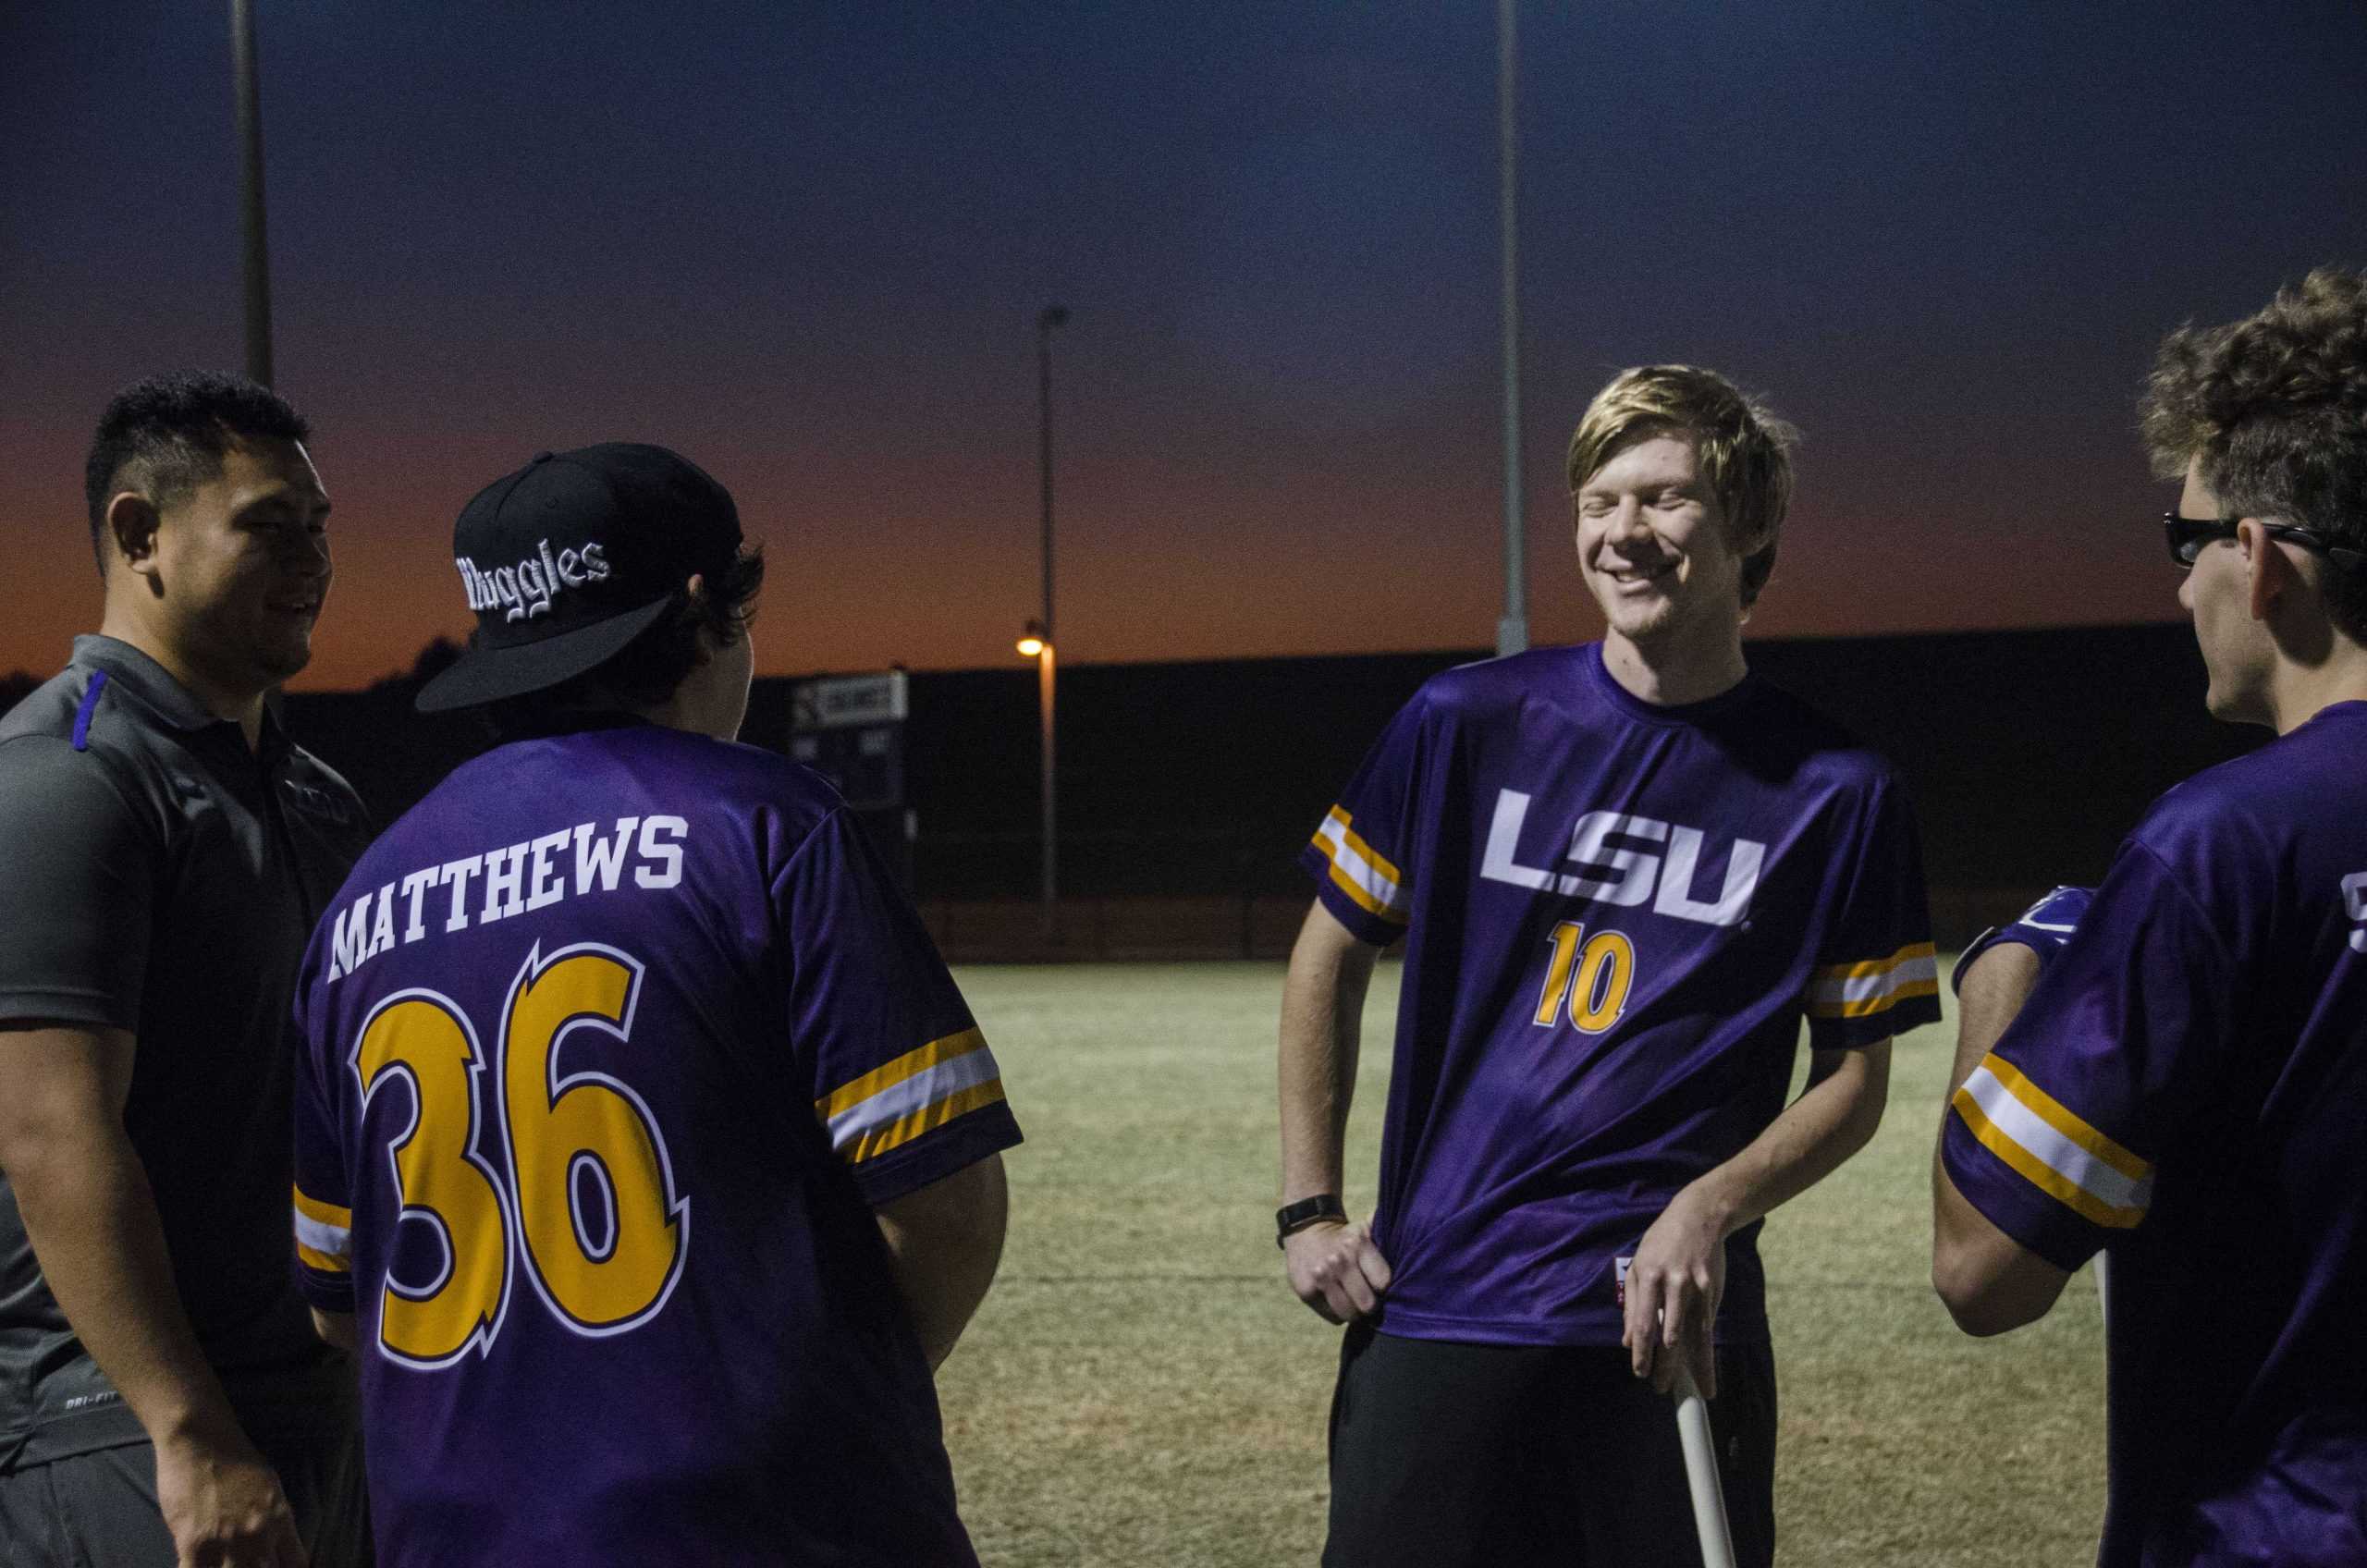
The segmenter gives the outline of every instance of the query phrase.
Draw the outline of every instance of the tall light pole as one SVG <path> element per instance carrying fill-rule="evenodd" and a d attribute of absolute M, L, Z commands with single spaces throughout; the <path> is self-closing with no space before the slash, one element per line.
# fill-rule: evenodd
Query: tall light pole
<path fill-rule="evenodd" d="M 1504 611 L 1497 631 L 1496 648 L 1500 655 L 1522 652 L 1529 645 L 1526 605 L 1525 513 L 1520 433 L 1519 327 L 1517 284 L 1517 232 L 1516 0 L 1499 0 L 1500 214 L 1502 268 Z"/>
<path fill-rule="evenodd" d="M 273 348 L 269 292 L 261 121 L 252 0 L 230 0 L 234 74 L 234 113 L 240 149 L 247 374 L 251 380 L 268 386 L 273 381 Z"/>
<path fill-rule="evenodd" d="M 1041 310 L 1037 323 L 1039 359 L 1039 481 L 1041 506 L 1042 601 L 1038 651 L 1042 766 L 1042 831 L 1041 893 L 1043 917 L 1049 933 L 1054 921 L 1057 900 L 1056 774 L 1055 691 L 1057 651 L 1054 609 L 1054 524 L 1051 405 L 1051 337 L 1053 329 L 1065 324 L 1070 316 L 1066 308 L 1053 303 Z"/>

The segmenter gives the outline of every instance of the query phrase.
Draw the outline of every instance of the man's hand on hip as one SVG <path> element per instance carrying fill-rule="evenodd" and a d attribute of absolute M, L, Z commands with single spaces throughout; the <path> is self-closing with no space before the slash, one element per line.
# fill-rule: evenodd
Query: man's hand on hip
<path fill-rule="evenodd" d="M 1289 1281 L 1299 1298 L 1320 1316 L 1334 1323 L 1349 1323 L 1374 1313 L 1392 1278 L 1390 1268 L 1362 1222 L 1336 1221 L 1307 1226 L 1286 1238 L 1283 1248 Z"/>

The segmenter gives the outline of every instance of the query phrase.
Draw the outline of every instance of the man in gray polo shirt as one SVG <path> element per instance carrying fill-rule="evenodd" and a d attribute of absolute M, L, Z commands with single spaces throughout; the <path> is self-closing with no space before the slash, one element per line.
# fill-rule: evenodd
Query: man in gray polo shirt
<path fill-rule="evenodd" d="M 351 1529 L 353 1400 L 346 1359 L 317 1341 L 295 1282 L 286 1218 L 290 1184 L 289 991 L 308 931 L 368 838 L 360 804 L 343 779 L 288 741 L 264 698 L 303 666 L 330 576 L 326 496 L 304 447 L 306 423 L 273 392 L 232 377 L 193 374 L 146 381 L 115 398 L 101 423 L 86 473 L 91 525 L 105 594 L 101 634 L 76 639 L 72 663 L 0 721 L 0 1560 L 11 1564 L 301 1563 L 311 1542 Z"/>

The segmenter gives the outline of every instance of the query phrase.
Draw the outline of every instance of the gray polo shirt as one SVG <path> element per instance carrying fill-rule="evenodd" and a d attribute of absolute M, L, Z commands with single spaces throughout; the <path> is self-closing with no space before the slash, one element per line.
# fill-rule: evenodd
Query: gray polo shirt
<path fill-rule="evenodd" d="M 338 775 L 290 742 L 270 715 L 252 751 L 236 723 L 215 718 L 153 660 L 111 637 L 78 637 L 71 664 L 0 719 L 0 1018 L 121 1027 L 138 1039 L 124 1122 L 152 1186 L 177 1284 L 202 1347 L 239 1403 L 266 1400 L 325 1359 L 295 1283 L 291 1237 L 290 989 L 310 929 L 369 839 L 360 801 Z M 136 1439 L 145 1435 L 76 1339 L 42 1278 L 6 1174 L 0 1172 L 0 1469 Z"/>

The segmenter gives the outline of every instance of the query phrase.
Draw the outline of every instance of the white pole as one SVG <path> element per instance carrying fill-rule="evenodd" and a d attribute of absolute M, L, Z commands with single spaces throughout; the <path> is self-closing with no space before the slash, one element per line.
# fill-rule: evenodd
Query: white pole
<path fill-rule="evenodd" d="M 1680 1363 L 1672 1391 L 1676 1399 L 1675 1414 L 1704 1568 L 1735 1568 L 1735 1557 L 1707 1410 L 1688 1366 Z"/>
<path fill-rule="evenodd" d="M 1056 780 L 1055 761 L 1057 728 L 1055 715 L 1056 680 L 1056 646 L 1048 634 L 1038 657 L 1042 792 L 1041 919 L 1048 937 L 1055 927 L 1057 904 L 1056 859 Z"/>
<path fill-rule="evenodd" d="M 1054 523 L 1051 387 L 1051 332 L 1070 318 L 1064 306 L 1049 305 L 1039 312 L 1039 477 L 1041 509 L 1042 633 L 1044 646 L 1039 657 L 1039 699 L 1042 758 L 1041 820 L 1041 921 L 1048 939 L 1055 927 L 1057 905 L 1056 722 L 1055 718 L 1056 639 L 1054 614 Z"/>
<path fill-rule="evenodd" d="M 1496 649 L 1500 655 L 1523 652 L 1529 646 L 1526 605 L 1525 515 L 1520 433 L 1519 327 L 1517 287 L 1517 232 L 1516 0 L 1499 0 L 1500 212 L 1502 270 L 1503 509 L 1504 610 L 1497 630 Z"/>

